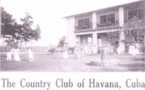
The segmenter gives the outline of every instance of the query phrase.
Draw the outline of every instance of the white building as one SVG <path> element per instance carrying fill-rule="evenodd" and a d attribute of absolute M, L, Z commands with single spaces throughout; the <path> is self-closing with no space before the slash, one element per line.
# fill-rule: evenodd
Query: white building
<path fill-rule="evenodd" d="M 117 48 L 121 47 L 121 53 L 127 53 L 130 51 L 128 50 L 130 45 L 138 44 L 140 48 L 140 52 L 143 52 L 143 48 L 145 47 L 145 2 L 143 1 L 138 1 L 136 2 L 130 3 L 122 5 L 97 10 L 79 14 L 68 16 L 66 18 L 68 21 L 68 44 L 71 48 L 72 47 L 76 45 L 76 43 L 78 43 L 80 47 L 80 51 L 83 53 L 84 52 L 88 52 L 86 51 L 91 50 L 92 53 L 99 53 L 102 48 L 107 52 L 110 53 L 112 52 L 113 53 L 117 52 Z"/>

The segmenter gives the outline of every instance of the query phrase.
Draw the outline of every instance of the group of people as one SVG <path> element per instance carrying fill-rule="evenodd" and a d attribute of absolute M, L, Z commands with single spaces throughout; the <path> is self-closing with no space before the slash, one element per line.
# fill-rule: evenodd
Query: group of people
<path fill-rule="evenodd" d="M 131 44 L 128 49 L 128 53 L 132 55 L 136 55 L 140 53 L 140 49 L 138 48 L 140 48 L 139 44 Z M 120 53 L 124 52 L 122 47 L 118 47 L 117 52 L 118 54 L 122 54 Z"/>
<path fill-rule="evenodd" d="M 19 49 L 17 48 L 13 49 L 11 49 L 8 53 L 7 51 L 6 57 L 7 55 L 7 59 L 5 60 L 10 61 L 21 61 L 20 58 Z M 29 48 L 28 51 L 28 61 L 30 62 L 34 60 L 33 58 L 34 58 L 31 48 Z"/>
<path fill-rule="evenodd" d="M 13 57 L 15 61 L 20 61 L 19 50 L 20 49 L 12 49 L 8 52 L 7 53 L 7 61 L 12 61 L 12 59 Z"/>
<path fill-rule="evenodd" d="M 140 54 L 139 53 L 139 47 L 136 43 L 136 45 L 130 45 L 129 48 L 129 54 L 134 55 Z"/>

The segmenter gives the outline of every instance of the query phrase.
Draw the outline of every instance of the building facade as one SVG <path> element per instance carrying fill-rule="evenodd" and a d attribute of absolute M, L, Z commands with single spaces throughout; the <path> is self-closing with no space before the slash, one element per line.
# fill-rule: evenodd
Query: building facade
<path fill-rule="evenodd" d="M 138 49 L 140 53 L 144 52 L 145 44 L 145 2 L 143 1 L 139 1 L 135 2 L 122 5 L 112 7 L 98 10 L 80 14 L 78 14 L 66 17 L 66 18 L 68 21 L 68 43 L 69 47 L 72 47 L 78 44 L 80 48 L 80 52 L 83 53 L 99 53 L 101 49 L 104 49 L 106 53 L 116 53 L 118 48 L 120 48 L 120 53 L 128 53 L 129 51 L 129 47 L 132 45 L 138 46 Z"/>

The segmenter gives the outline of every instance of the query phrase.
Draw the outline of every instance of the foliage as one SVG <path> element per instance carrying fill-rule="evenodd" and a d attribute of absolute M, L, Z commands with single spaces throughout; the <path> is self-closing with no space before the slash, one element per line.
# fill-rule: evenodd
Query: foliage
<path fill-rule="evenodd" d="M 51 52 L 53 54 L 55 52 L 55 48 L 52 48 L 47 51 Z"/>
<path fill-rule="evenodd" d="M 2 32 L 1 30 L 2 35 L 8 35 L 6 34 L 11 35 L 15 36 L 14 35 L 13 31 L 14 33 L 15 31 L 15 29 L 14 29 L 17 23 L 16 24 L 15 19 L 12 19 L 12 15 L 11 15 L 5 11 L 4 12 L 4 8 L 1 7 L 1 24 Z"/>
<path fill-rule="evenodd" d="M 144 25 L 145 27 L 145 20 L 143 19 L 139 19 L 136 17 L 132 18 L 132 19 L 127 21 L 124 26 L 124 28 L 128 30 L 131 29 L 133 30 L 138 29 L 145 28 Z"/>
<path fill-rule="evenodd" d="M 22 28 L 20 29 L 20 33 L 19 33 L 23 38 L 21 39 L 25 42 L 29 42 L 31 40 L 38 40 L 40 37 L 40 28 L 38 24 L 36 28 L 37 29 L 32 29 L 33 22 L 32 17 L 32 16 L 27 13 L 26 12 L 26 17 L 22 18 L 21 20 L 23 24 L 22 23 Z"/>
<path fill-rule="evenodd" d="M 130 35 L 134 37 L 133 39 L 130 38 L 127 40 L 122 41 L 127 45 L 125 46 L 130 46 L 128 45 L 135 43 L 133 44 L 137 43 L 142 44 L 141 46 L 141 50 L 144 51 L 143 48 L 144 48 L 143 44 L 144 40 L 143 42 L 144 38 L 144 36 L 145 30 L 144 32 L 145 25 L 145 21 L 143 17 L 143 19 L 139 19 L 139 18 L 135 16 L 136 17 L 134 17 L 126 22 L 124 26 L 125 31 L 125 35 L 127 36 Z"/>
<path fill-rule="evenodd" d="M 59 41 L 58 46 L 59 48 L 63 48 L 65 43 L 66 37 L 64 35 Z"/>
<path fill-rule="evenodd" d="M 1 7 L 1 16 L 2 14 L 1 18 L 2 16 L 1 21 L 2 21 L 1 24 L 2 30 L 1 32 L 4 39 L 5 37 L 5 42 L 6 42 L 8 46 L 15 48 L 18 48 L 19 47 L 24 43 L 30 42 L 32 40 L 38 40 L 40 37 L 40 28 L 38 24 L 37 27 L 34 29 L 32 28 L 33 22 L 32 16 L 27 13 L 26 12 L 26 16 L 25 17 L 21 19 L 22 24 L 18 24 L 15 19 L 12 18 L 12 15 L 11 15 L 4 10 L 5 9 Z"/>

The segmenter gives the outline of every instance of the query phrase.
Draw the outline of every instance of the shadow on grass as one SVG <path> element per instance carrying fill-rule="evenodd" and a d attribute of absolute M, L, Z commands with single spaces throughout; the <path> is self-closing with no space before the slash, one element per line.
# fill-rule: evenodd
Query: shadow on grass
<path fill-rule="evenodd" d="M 92 62 L 86 63 L 86 65 L 91 66 L 104 66 L 104 62 L 90 61 Z"/>
<path fill-rule="evenodd" d="M 142 57 L 137 57 L 139 58 L 135 58 L 131 60 L 140 61 L 145 61 L 145 57 L 140 58 Z"/>
<path fill-rule="evenodd" d="M 130 70 L 122 70 L 114 68 L 103 68 L 102 71 L 107 72 L 125 72 Z"/>
<path fill-rule="evenodd" d="M 130 71 L 145 71 L 145 64 L 143 63 L 137 63 L 133 64 L 127 64 L 119 65 L 126 68 Z"/>
<path fill-rule="evenodd" d="M 30 65 L 32 64 L 30 64 L 28 59 L 27 59 L 26 55 L 21 56 L 21 61 L 14 61 L 14 56 L 11 61 L 7 61 L 6 59 L 6 55 L 2 54 L 4 55 L 0 55 L 0 57 L 1 61 L 0 59 L 1 64 L 0 62 L 1 66 L 1 70 L 0 71 L 18 71 L 22 68 L 26 69 L 25 68 L 27 65 L 27 68 L 32 66 Z"/>
<path fill-rule="evenodd" d="M 1 70 L 4 71 L 16 71 L 14 70 L 19 71 L 19 69 L 25 67 L 25 65 L 29 66 L 28 62 L 23 62 L 9 61 L 5 61 L 5 62 L 1 64 Z"/>

